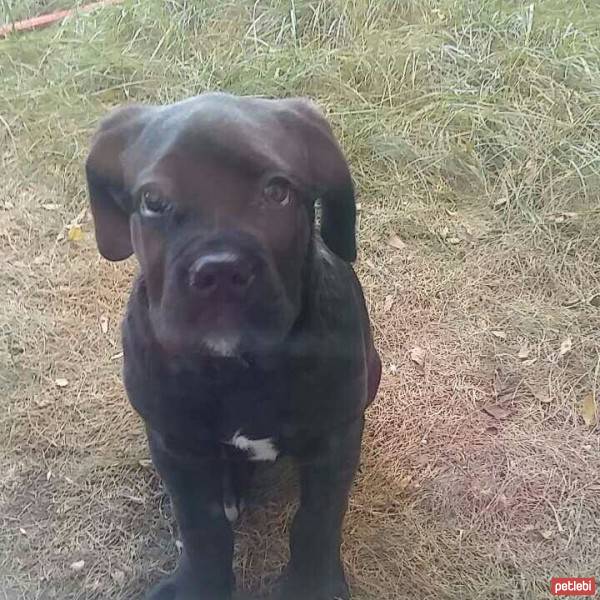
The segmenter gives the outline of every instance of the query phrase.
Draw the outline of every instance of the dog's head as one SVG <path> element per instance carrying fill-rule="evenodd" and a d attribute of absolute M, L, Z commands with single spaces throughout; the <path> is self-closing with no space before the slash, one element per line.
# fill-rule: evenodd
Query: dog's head
<path fill-rule="evenodd" d="M 355 258 L 355 206 L 353 188 L 348 166 L 326 120 L 312 104 L 302 99 L 271 100 L 212 93 L 164 107 L 136 105 L 116 109 L 104 120 L 95 136 L 86 169 L 98 249 L 107 260 L 123 260 L 134 252 L 140 264 L 148 298 L 150 321 L 156 338 L 165 349 L 178 354 L 193 351 L 230 355 L 247 346 L 268 345 L 284 338 L 301 311 L 305 267 L 311 255 L 315 201 L 319 198 L 322 205 L 321 234 L 329 249 L 347 262 Z"/>

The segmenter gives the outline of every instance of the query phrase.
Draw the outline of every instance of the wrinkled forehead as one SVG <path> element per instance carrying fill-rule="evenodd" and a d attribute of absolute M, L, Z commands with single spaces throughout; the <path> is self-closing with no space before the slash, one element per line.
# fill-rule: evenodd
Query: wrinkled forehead
<path fill-rule="evenodd" d="M 141 186 L 146 179 L 157 177 L 177 181 L 186 187 L 195 186 L 201 179 L 222 178 L 227 175 L 241 179 L 257 179 L 269 172 L 286 175 L 302 184 L 308 185 L 308 155 L 299 138 L 274 103 L 249 99 L 245 102 L 224 97 L 217 102 L 213 97 L 208 100 L 196 99 L 168 106 L 157 112 L 146 126 L 136 142 L 121 158 L 127 182 L 133 187 Z"/>

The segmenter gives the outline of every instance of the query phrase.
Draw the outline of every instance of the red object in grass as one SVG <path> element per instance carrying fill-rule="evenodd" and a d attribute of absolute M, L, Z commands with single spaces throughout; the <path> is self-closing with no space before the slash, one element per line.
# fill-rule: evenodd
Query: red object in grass
<path fill-rule="evenodd" d="M 0 27 L 0 38 L 3 38 L 14 32 L 35 30 L 45 27 L 62 20 L 79 12 L 89 12 L 97 8 L 104 6 L 118 4 L 124 0 L 102 0 L 100 1 L 91 3 L 74 9 L 64 10 L 24 20 L 13 23 Z"/>

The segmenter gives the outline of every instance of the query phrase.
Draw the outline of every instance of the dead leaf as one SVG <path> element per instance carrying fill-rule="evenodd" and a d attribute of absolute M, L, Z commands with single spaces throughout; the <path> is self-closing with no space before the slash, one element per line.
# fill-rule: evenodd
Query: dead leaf
<path fill-rule="evenodd" d="M 388 240 L 388 245 L 398 250 L 405 250 L 407 246 L 405 242 L 398 236 L 396 235 L 392 235 Z"/>
<path fill-rule="evenodd" d="M 410 485 L 412 481 L 412 477 L 411 475 L 407 475 L 407 476 L 402 477 L 398 483 L 401 489 L 405 489 Z"/>
<path fill-rule="evenodd" d="M 446 19 L 447 18 L 445 14 L 438 8 L 434 8 L 433 10 L 432 8 L 432 13 L 436 15 L 441 22 L 444 22 Z"/>
<path fill-rule="evenodd" d="M 523 360 L 527 359 L 530 353 L 530 350 L 526 343 L 524 346 L 523 344 L 519 350 L 518 355 L 519 359 Z"/>
<path fill-rule="evenodd" d="M 542 538 L 546 540 L 550 540 L 553 539 L 554 535 L 554 531 L 550 530 L 544 530 L 539 532 Z"/>
<path fill-rule="evenodd" d="M 506 182 L 503 178 L 500 182 L 500 192 L 498 195 L 498 197 L 493 204 L 494 208 L 499 208 L 503 206 L 509 202 L 510 198 L 510 193 Z"/>
<path fill-rule="evenodd" d="M 488 405 L 483 407 L 483 411 L 496 419 L 501 420 L 505 419 L 510 416 L 511 412 L 499 405 Z"/>
<path fill-rule="evenodd" d="M 526 164 L 525 167 L 526 172 L 524 180 L 527 185 L 532 185 L 537 178 L 538 172 L 536 161 L 532 159 L 529 159 Z"/>
<path fill-rule="evenodd" d="M 496 501 L 497 503 L 498 508 L 503 509 L 505 509 L 509 507 L 509 503 L 508 499 L 506 495 L 502 493 L 500 493 L 497 497 Z"/>
<path fill-rule="evenodd" d="M 423 366 L 425 361 L 425 357 L 426 353 L 424 349 L 418 346 L 412 348 L 409 352 L 410 359 L 418 365 Z"/>
<path fill-rule="evenodd" d="M 419 455 L 415 460 L 415 464 L 418 466 L 425 466 L 431 461 L 431 457 L 427 455 Z"/>
<path fill-rule="evenodd" d="M 498 330 L 493 330 L 491 332 L 493 336 L 499 339 L 505 340 L 507 339 L 507 335 L 504 331 Z"/>
<path fill-rule="evenodd" d="M 121 585 L 124 583 L 125 577 L 125 573 L 122 571 L 117 569 L 111 573 L 111 577 L 117 584 Z"/>
<path fill-rule="evenodd" d="M 103 334 L 107 334 L 109 325 L 109 321 L 107 316 L 103 314 L 100 318 L 100 324 L 101 330 Z"/>
<path fill-rule="evenodd" d="M 575 220 L 579 218 L 579 213 L 573 212 L 563 212 L 557 213 L 547 215 L 546 218 L 547 221 L 553 223 L 563 223 L 569 220 Z"/>
<path fill-rule="evenodd" d="M 585 396 L 582 402 L 581 409 L 581 413 L 585 423 L 588 427 L 592 427 L 596 425 L 598 421 L 598 409 L 596 399 L 594 394 L 595 393 L 591 392 Z"/>
<path fill-rule="evenodd" d="M 500 369 L 497 369 L 494 381 L 494 389 L 496 401 L 498 405 L 503 406 L 514 400 L 522 383 L 522 377 L 517 373 L 504 372 Z"/>
<path fill-rule="evenodd" d="M 535 399 L 536 399 L 540 402 L 544 403 L 548 403 L 552 402 L 552 398 L 548 392 L 546 390 L 542 389 L 538 389 L 530 388 L 531 391 Z"/>
<path fill-rule="evenodd" d="M 571 338 L 567 338 L 561 343 L 560 348 L 560 355 L 562 356 L 566 354 L 571 351 L 572 347 L 572 342 Z"/>
<path fill-rule="evenodd" d="M 70 566 L 71 569 L 77 572 L 82 570 L 83 569 L 85 565 L 85 561 L 83 560 L 78 560 L 80 561 L 73 562 Z"/>
<path fill-rule="evenodd" d="M 394 297 L 391 295 L 387 295 L 385 298 L 383 310 L 385 311 L 383 312 L 389 312 L 394 302 Z"/>
<path fill-rule="evenodd" d="M 69 383 L 67 379 L 65 378 L 59 378 L 55 379 L 55 385 L 62 388 L 68 386 Z"/>
<path fill-rule="evenodd" d="M 73 225 L 68 228 L 67 237 L 68 241 L 73 242 L 77 242 L 83 240 L 83 232 L 81 226 L 77 225 Z"/>

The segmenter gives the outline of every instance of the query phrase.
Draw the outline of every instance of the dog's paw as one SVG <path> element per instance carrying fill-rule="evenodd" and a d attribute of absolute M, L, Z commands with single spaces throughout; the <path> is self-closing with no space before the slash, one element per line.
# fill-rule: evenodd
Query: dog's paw
<path fill-rule="evenodd" d="M 198 585 L 192 578 L 184 576 L 180 573 L 175 573 L 162 581 L 151 590 L 145 598 L 145 600 L 231 600 L 231 594 L 227 592 L 212 591 L 200 590 Z"/>
<path fill-rule="evenodd" d="M 291 576 L 288 574 L 283 576 L 273 596 L 270 600 L 350 600 L 350 593 L 347 583 L 342 575 L 333 579 L 315 582 L 309 582 L 304 578 Z"/>
<path fill-rule="evenodd" d="M 281 591 L 271 598 L 271 600 L 350 600 L 350 596 L 342 590 L 341 592 L 330 591 L 327 586 L 324 590 L 314 590 L 310 591 L 304 590 L 294 590 L 296 591 L 289 590 Z"/>
<path fill-rule="evenodd" d="M 227 519 L 232 525 L 238 520 L 245 507 L 245 501 L 243 497 L 235 494 L 232 490 L 224 489 L 223 502 L 224 511 Z"/>
<path fill-rule="evenodd" d="M 225 515 L 230 523 L 235 523 L 244 509 L 245 505 L 245 500 L 253 471 L 253 465 L 244 461 L 237 460 L 226 463 L 223 472 L 223 503 Z"/>
<path fill-rule="evenodd" d="M 157 585 L 146 595 L 145 600 L 176 600 L 177 596 L 177 588 L 175 583 L 170 576 L 168 579 L 164 580 Z"/>

